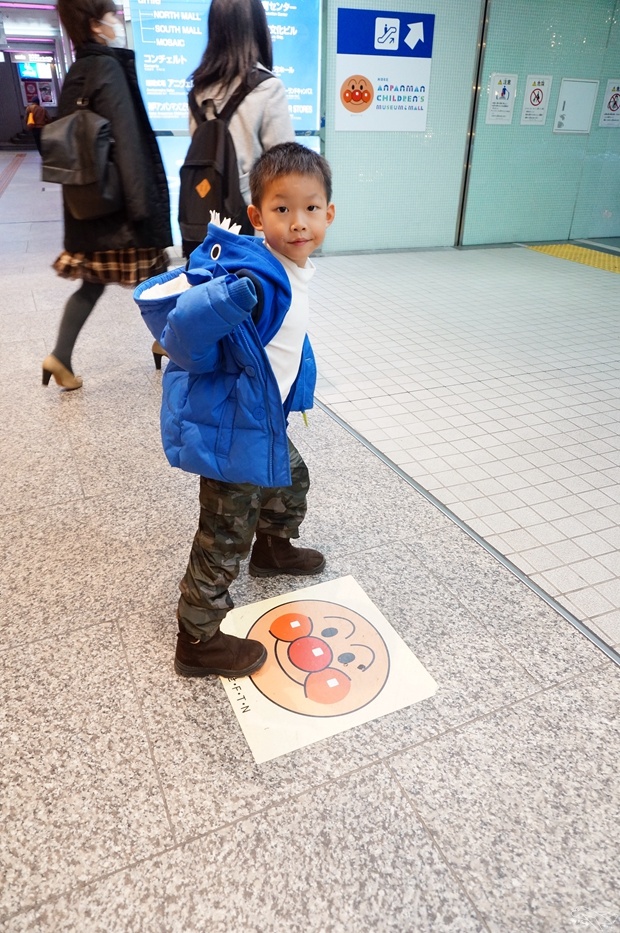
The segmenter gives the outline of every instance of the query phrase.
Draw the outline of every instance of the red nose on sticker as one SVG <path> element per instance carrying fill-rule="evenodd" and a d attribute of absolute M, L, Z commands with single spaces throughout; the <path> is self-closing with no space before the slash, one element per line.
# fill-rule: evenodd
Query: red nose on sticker
<path fill-rule="evenodd" d="M 333 657 L 331 649 L 324 640 L 313 636 L 306 636 L 297 639 L 290 644 L 288 650 L 288 656 L 292 664 L 301 670 L 309 672 L 314 672 L 322 670 L 330 665 Z"/>

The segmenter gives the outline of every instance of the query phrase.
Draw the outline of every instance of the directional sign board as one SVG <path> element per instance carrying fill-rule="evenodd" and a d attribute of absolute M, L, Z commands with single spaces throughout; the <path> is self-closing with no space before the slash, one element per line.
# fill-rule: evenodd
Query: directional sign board
<path fill-rule="evenodd" d="M 125 0 L 125 12 L 131 20 L 138 78 L 152 126 L 158 132 L 175 133 L 188 132 L 188 114 L 187 93 L 190 86 L 189 76 L 199 64 L 208 40 L 209 0 Z M 263 0 L 273 46 L 274 70 L 286 87 L 292 121 L 296 132 L 311 132 L 319 129 L 320 65 L 319 43 L 320 27 L 320 0 L 299 0 L 295 3 Z"/>
<path fill-rule="evenodd" d="M 278 2 L 274 0 L 263 0 L 273 45 L 274 71 L 282 80 L 286 88 L 294 131 L 299 132 L 318 130 L 320 122 L 320 37 L 321 5 L 320 0 L 298 0 L 294 2 Z"/>
<path fill-rule="evenodd" d="M 188 76 L 198 65 L 206 45 L 208 4 L 188 0 L 129 0 L 138 78 L 151 124 L 156 131 L 188 131 Z"/>
<path fill-rule="evenodd" d="M 347 9 L 338 9 L 335 130 L 340 131 L 390 131 L 413 132 L 426 130 L 435 16 L 430 14 Z"/>

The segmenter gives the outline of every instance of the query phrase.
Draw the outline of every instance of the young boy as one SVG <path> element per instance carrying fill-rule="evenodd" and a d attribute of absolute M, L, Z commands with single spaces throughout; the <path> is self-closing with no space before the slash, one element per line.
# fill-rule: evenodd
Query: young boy
<path fill-rule="evenodd" d="M 327 160 L 298 143 L 283 143 L 263 153 L 250 174 L 252 203 L 247 211 L 252 224 L 266 239 L 238 235 L 223 225 L 210 224 L 205 242 L 191 254 L 187 267 L 168 272 L 140 285 L 133 294 L 149 328 L 171 358 L 163 378 L 162 438 L 170 464 L 200 475 L 200 521 L 180 590 L 175 670 L 183 676 L 243 676 L 258 670 L 267 658 L 266 648 L 258 642 L 221 633 L 220 624 L 233 605 L 228 591 L 253 543 L 249 571 L 253 576 L 310 575 L 322 572 L 326 561 L 320 551 L 291 545 L 305 516 L 309 479 L 307 467 L 286 434 L 287 414 L 312 408 L 316 369 L 308 337 L 308 285 L 315 269 L 308 257 L 321 245 L 336 212 L 331 200 L 331 172 Z"/>

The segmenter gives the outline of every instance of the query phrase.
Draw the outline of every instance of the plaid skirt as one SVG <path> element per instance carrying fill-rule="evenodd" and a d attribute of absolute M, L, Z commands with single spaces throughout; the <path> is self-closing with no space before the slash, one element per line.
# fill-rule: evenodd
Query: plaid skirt
<path fill-rule="evenodd" d="M 113 283 L 132 288 L 144 281 L 168 269 L 169 262 L 166 252 L 158 248 L 131 248 L 87 253 L 72 253 L 64 250 L 53 263 L 53 267 L 59 276 L 68 279 L 99 283 L 106 285 Z"/>

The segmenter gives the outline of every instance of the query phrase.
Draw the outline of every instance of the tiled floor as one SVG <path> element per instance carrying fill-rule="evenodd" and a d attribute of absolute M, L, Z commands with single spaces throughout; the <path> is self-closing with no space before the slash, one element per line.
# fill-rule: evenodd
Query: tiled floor
<path fill-rule="evenodd" d="M 557 259 L 518 246 L 512 248 L 424 252 L 322 259 L 312 336 L 321 358 L 320 399 L 566 608 L 612 645 L 620 640 L 620 276 Z"/>
<path fill-rule="evenodd" d="M 172 669 L 176 588 L 195 528 L 197 482 L 166 465 L 157 433 L 160 384 L 149 353 L 150 340 L 127 291 L 109 289 L 84 330 L 75 355 L 85 388 L 68 395 L 40 385 L 40 361 L 53 344 L 60 308 L 72 288 L 49 271 L 61 237 L 58 192 L 40 190 L 36 155 L 28 153 L 0 199 L 1 289 L 0 385 L 2 542 L 0 676 L 0 930 L 11 932 L 228 933 L 233 929 L 258 933 L 561 933 L 614 928 L 620 921 L 617 849 L 620 674 L 618 667 L 535 593 L 324 410 L 312 411 L 308 430 L 296 418 L 291 430 L 311 469 L 313 488 L 302 540 L 325 548 L 328 579 L 352 574 L 440 685 L 436 697 L 261 766 L 254 764 L 219 681 L 178 679 Z M 614 326 L 608 279 L 521 249 L 318 259 L 314 337 L 322 370 L 321 399 L 497 545 L 517 529 L 535 539 L 512 537 L 511 558 L 588 539 L 587 557 L 532 569 L 538 576 L 588 560 L 603 565 L 613 506 L 586 494 L 618 488 L 612 431 Z M 233 593 L 240 604 L 291 590 L 286 577 L 257 582 L 243 569 Z M 617 644 L 616 602 L 587 619 Z M 586 526 L 572 529 L 544 511 L 553 505 Z M 607 598 L 596 579 L 574 591 Z M 0 153 L 0 180 L 13 155 Z M 587 282 L 589 318 L 580 307 Z"/>

